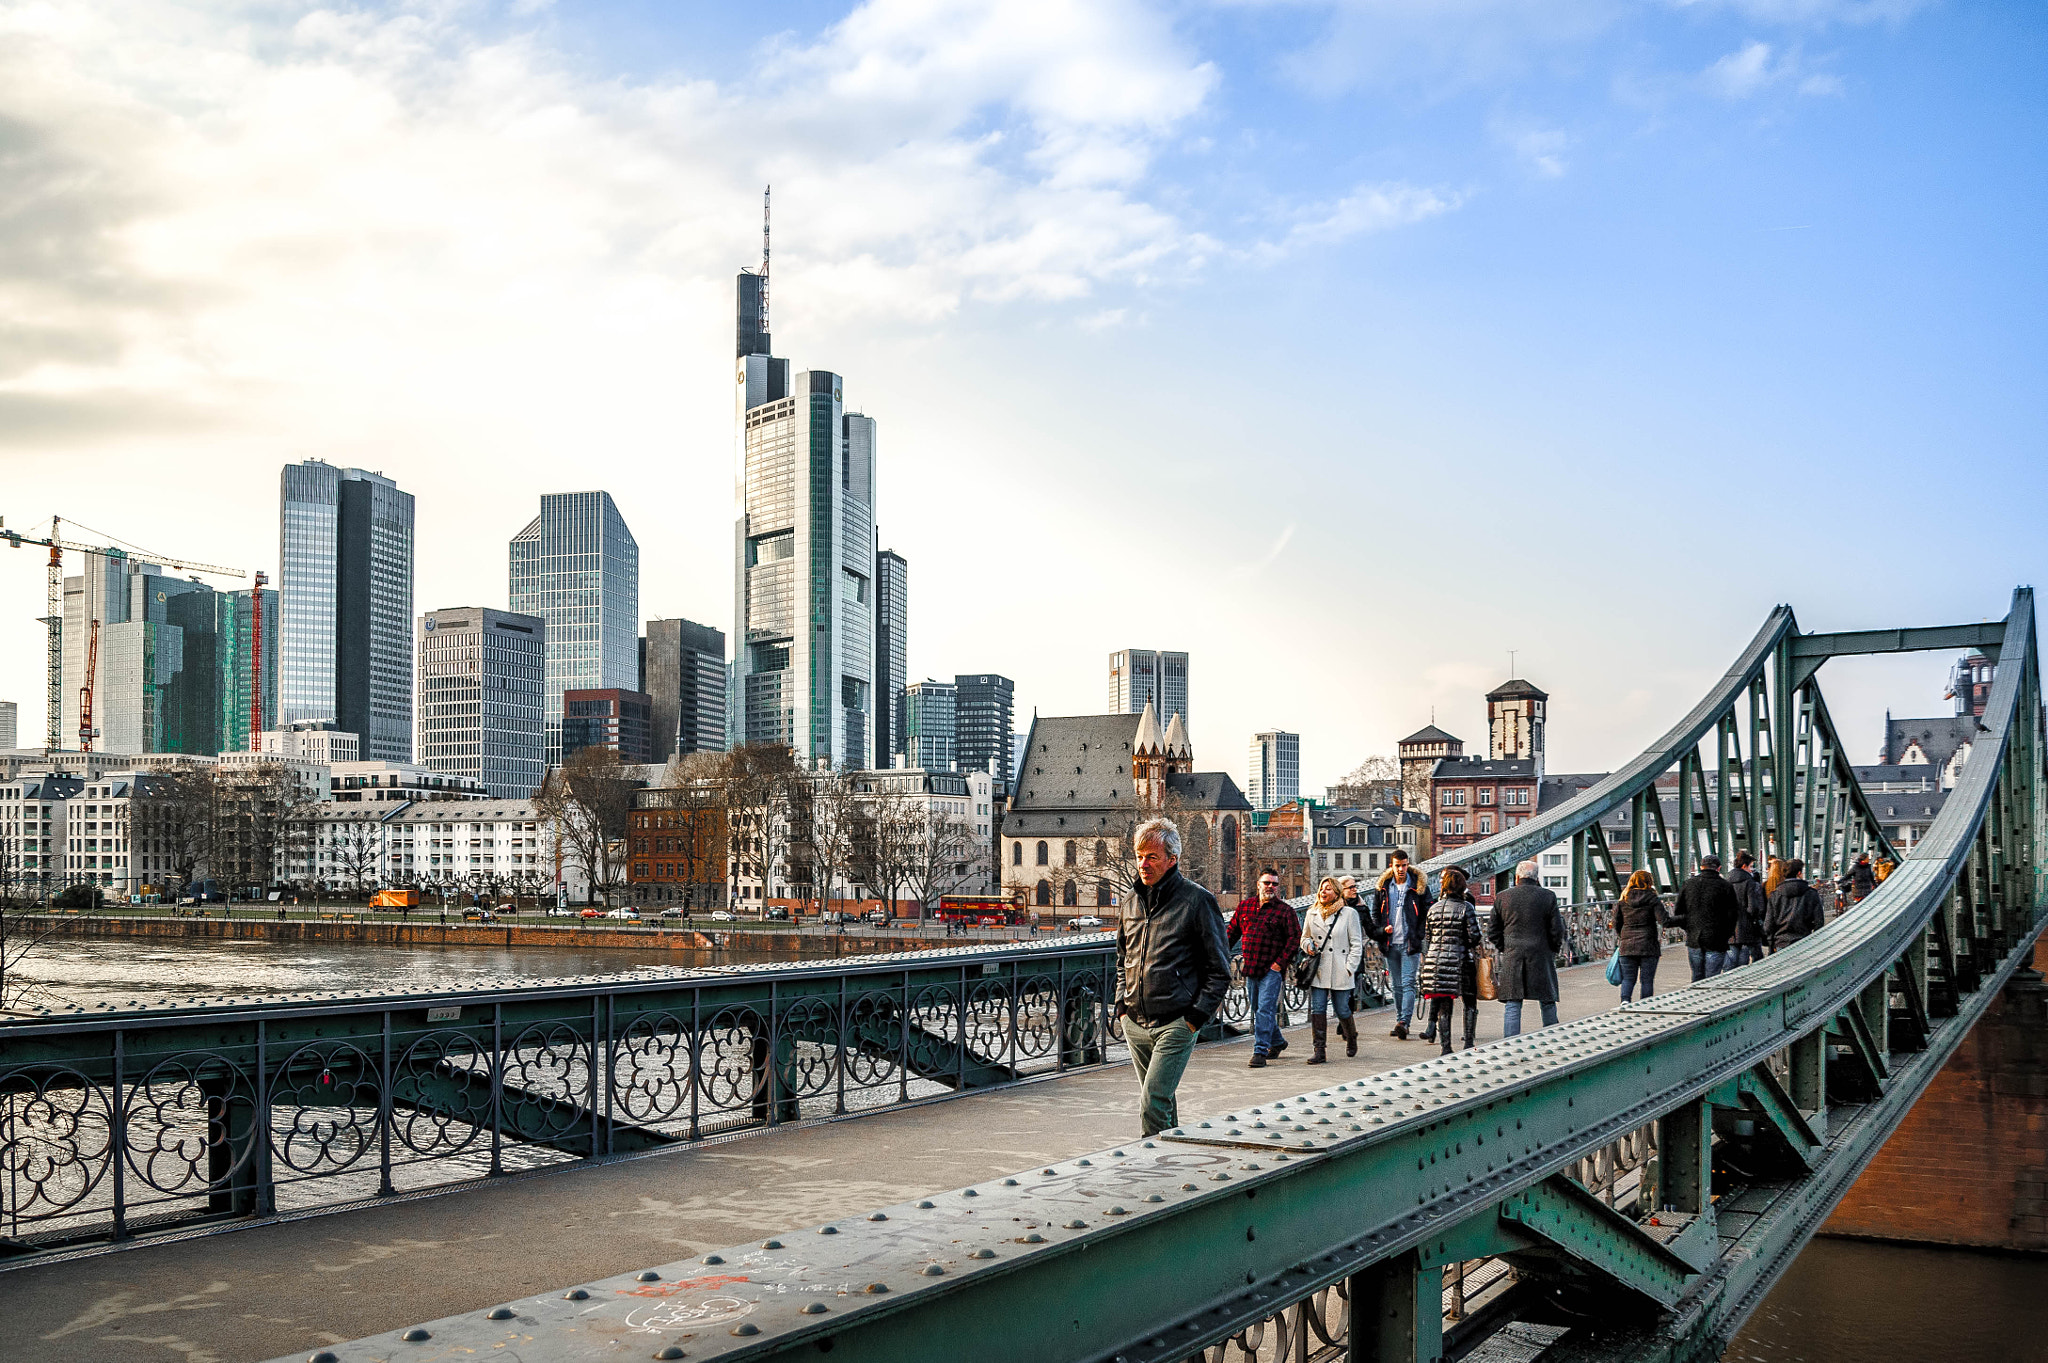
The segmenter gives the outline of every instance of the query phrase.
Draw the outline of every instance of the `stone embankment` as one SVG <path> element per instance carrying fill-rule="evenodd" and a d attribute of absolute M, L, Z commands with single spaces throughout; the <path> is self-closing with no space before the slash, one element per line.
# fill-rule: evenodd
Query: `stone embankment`
<path fill-rule="evenodd" d="M 390 918 L 276 919 L 97 915 L 36 915 L 17 920 L 22 926 L 70 937 L 169 940 L 234 940 L 425 947 L 529 947 L 639 951 L 686 958 L 682 963 L 701 964 L 727 956 L 753 961 L 829 959 L 875 953 L 923 950 L 950 943 L 913 934 L 804 932 L 737 925 L 719 929 L 643 926 L 574 920 L 571 924 L 487 923 Z"/>

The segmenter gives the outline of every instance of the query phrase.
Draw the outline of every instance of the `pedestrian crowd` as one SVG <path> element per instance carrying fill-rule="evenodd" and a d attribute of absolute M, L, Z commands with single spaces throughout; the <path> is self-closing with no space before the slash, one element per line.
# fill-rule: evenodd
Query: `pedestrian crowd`
<path fill-rule="evenodd" d="M 1304 914 L 1281 899 L 1279 874 L 1269 868 L 1256 877 L 1257 893 L 1225 921 L 1213 896 L 1179 872 L 1180 833 L 1169 819 L 1142 824 L 1134 836 L 1139 883 L 1119 909 L 1117 1009 L 1142 1089 L 1142 1129 L 1147 1136 L 1178 1124 L 1175 1094 L 1198 1034 L 1219 1009 L 1235 974 L 1243 980 L 1254 1027 L 1249 1066 L 1262 1069 L 1290 1048 L 1284 1032 L 1288 985 L 1307 993 L 1311 1066 L 1327 1063 L 1332 1025 L 1348 1056 L 1356 1057 L 1365 947 L 1372 943 L 1386 963 L 1393 1005 L 1392 1039 L 1408 1040 L 1419 1009 L 1425 1026 L 1419 1038 L 1452 1052 L 1456 1019 L 1466 1050 L 1474 1047 L 1481 998 L 1502 1003 L 1502 1036 L 1520 1034 L 1525 1003 L 1537 1005 L 1544 1028 L 1558 1024 L 1558 957 L 1569 937 L 1557 895 L 1540 884 L 1534 860 L 1519 863 L 1512 888 L 1498 894 L 1483 928 L 1464 869 L 1447 867 L 1431 883 L 1400 849 L 1368 893 L 1350 876 L 1324 877 Z M 1664 930 L 1682 928 L 1691 977 L 1697 983 L 1791 945 L 1823 927 L 1827 910 L 1801 859 L 1771 858 L 1761 877 L 1745 849 L 1725 877 L 1719 856 L 1708 855 L 1667 905 L 1648 870 L 1634 870 L 1609 917 L 1616 944 L 1607 971 L 1623 1002 L 1654 996 Z M 1893 868 L 1865 857 L 1842 880 L 1843 899 L 1858 902 Z"/>

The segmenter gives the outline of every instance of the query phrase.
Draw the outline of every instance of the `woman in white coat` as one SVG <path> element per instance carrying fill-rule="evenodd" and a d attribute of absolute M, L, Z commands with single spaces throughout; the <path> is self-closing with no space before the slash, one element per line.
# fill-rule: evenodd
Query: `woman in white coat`
<path fill-rule="evenodd" d="M 1338 1020 L 1338 1031 L 1347 1044 L 1346 1056 L 1357 1055 L 1357 1030 L 1352 1015 L 1352 993 L 1355 976 L 1362 962 L 1365 943 L 1358 916 L 1344 903 L 1335 878 L 1325 877 L 1319 886 L 1316 901 L 1306 913 L 1301 942 L 1302 953 L 1314 962 L 1310 986 L 1310 1018 L 1313 1053 L 1306 1063 L 1319 1064 L 1327 1062 L 1327 1007 L 1334 1003 Z"/>

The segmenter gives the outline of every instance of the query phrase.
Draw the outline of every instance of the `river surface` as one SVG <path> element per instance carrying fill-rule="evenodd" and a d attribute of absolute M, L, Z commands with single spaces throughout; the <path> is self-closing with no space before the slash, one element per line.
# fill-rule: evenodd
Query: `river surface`
<path fill-rule="evenodd" d="M 1726 1352 L 1725 1363 L 1950 1363 L 2048 1363 L 2048 1336 L 2035 1329 L 2031 1310 L 2048 1299 L 2048 1259 L 1819 1238 L 1801 1255 Z M 441 989 L 509 977 L 533 978 L 631 972 L 666 963 L 646 952 L 575 948 L 404 947 L 250 941 L 162 942 L 55 939 L 38 946 L 16 969 L 70 1002 L 86 1004 L 299 992 L 304 990 L 380 992 Z"/>

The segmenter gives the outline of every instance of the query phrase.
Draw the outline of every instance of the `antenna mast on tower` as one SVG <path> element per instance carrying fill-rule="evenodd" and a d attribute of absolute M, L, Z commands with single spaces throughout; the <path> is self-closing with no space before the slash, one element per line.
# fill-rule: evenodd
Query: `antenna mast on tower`
<path fill-rule="evenodd" d="M 770 218 L 772 185 L 764 186 L 763 229 L 763 251 L 760 275 L 762 280 L 761 295 L 760 329 L 763 335 L 770 334 L 770 309 L 769 284 L 771 252 L 770 247 Z"/>

